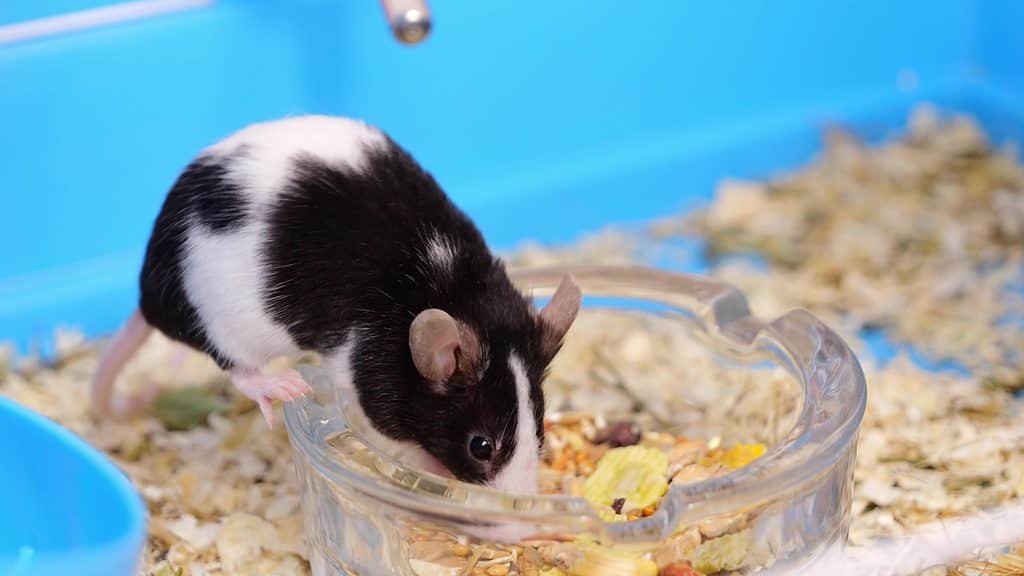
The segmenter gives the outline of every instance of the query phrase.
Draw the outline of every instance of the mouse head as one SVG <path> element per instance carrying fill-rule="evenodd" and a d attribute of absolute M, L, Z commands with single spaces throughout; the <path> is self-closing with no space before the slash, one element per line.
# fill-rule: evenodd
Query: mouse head
<path fill-rule="evenodd" d="M 422 446 L 459 480 L 489 485 L 502 490 L 518 492 L 536 492 L 543 431 L 544 406 L 541 382 L 580 308 L 582 291 L 568 274 L 562 281 L 549 303 L 541 310 L 534 310 L 520 294 L 503 300 L 498 294 L 493 300 L 508 302 L 487 314 L 473 326 L 439 309 L 429 309 L 417 314 L 410 327 L 409 343 L 413 361 L 429 392 L 422 397 L 425 406 L 413 408 L 436 417 L 415 419 L 424 427 L 415 435 Z"/>

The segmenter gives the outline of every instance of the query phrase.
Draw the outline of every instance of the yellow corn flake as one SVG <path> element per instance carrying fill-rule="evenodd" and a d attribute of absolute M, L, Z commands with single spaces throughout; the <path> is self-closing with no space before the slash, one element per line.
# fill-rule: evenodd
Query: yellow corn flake
<path fill-rule="evenodd" d="M 765 445 L 758 443 L 754 444 L 738 444 L 734 446 L 725 453 L 721 460 L 722 464 L 734 470 L 745 466 L 760 457 L 765 453 L 766 449 Z"/>
<path fill-rule="evenodd" d="M 643 508 L 657 503 L 667 490 L 668 457 L 662 450 L 642 446 L 630 446 L 610 450 L 601 458 L 593 474 L 584 482 L 582 496 L 597 508 L 598 514 L 607 521 L 617 521 L 626 517 L 621 514 L 614 514 L 610 507 L 617 498 L 624 498 L 628 509 Z"/>
<path fill-rule="evenodd" d="M 585 555 L 572 565 L 569 576 L 657 576 L 658 570 L 657 565 L 651 560 L 629 553 L 599 546 L 592 545 L 581 548 Z"/>
<path fill-rule="evenodd" d="M 539 576 L 566 576 L 564 572 L 560 568 L 556 567 L 552 567 L 548 568 L 544 568 L 539 571 Z"/>
<path fill-rule="evenodd" d="M 724 571 L 738 570 L 744 566 L 751 544 L 751 532 L 749 528 L 742 531 L 706 541 L 695 549 L 689 556 L 690 561 L 695 569 L 706 574 Z"/>

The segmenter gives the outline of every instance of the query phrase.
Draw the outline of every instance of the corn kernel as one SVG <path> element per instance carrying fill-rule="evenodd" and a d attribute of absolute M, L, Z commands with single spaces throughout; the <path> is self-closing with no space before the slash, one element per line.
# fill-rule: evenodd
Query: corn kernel
<path fill-rule="evenodd" d="M 737 469 L 745 466 L 763 455 L 767 448 L 762 444 L 737 444 L 727 451 L 722 457 L 721 462 L 730 468 Z"/>
<path fill-rule="evenodd" d="M 470 548 L 464 544 L 458 543 L 452 546 L 451 550 L 452 554 L 458 557 L 463 558 L 468 556 L 470 552 Z"/>

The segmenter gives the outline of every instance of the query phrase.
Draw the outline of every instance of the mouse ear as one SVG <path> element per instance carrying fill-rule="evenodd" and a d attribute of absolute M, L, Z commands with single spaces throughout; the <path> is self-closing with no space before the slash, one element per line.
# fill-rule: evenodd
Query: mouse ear
<path fill-rule="evenodd" d="M 413 361 L 420 374 L 436 386 L 442 386 L 449 379 L 456 369 L 457 365 L 456 353 L 460 346 L 460 334 L 456 322 L 452 316 L 439 309 L 427 309 L 417 315 L 410 326 L 409 343 Z"/>
<path fill-rule="evenodd" d="M 538 320 L 543 326 L 543 338 L 542 345 L 546 354 L 553 355 L 577 316 L 582 300 L 582 291 L 571 274 L 565 274 L 550 301 L 538 314 Z"/>

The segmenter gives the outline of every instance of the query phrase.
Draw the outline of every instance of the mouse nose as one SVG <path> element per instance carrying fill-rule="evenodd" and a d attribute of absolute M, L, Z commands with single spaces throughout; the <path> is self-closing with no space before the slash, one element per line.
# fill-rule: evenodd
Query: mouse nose
<path fill-rule="evenodd" d="M 425 0 L 381 0 L 387 18 L 395 36 L 399 41 L 405 44 L 416 44 L 422 42 L 428 35 L 431 29 L 431 19 L 429 9 Z"/>

